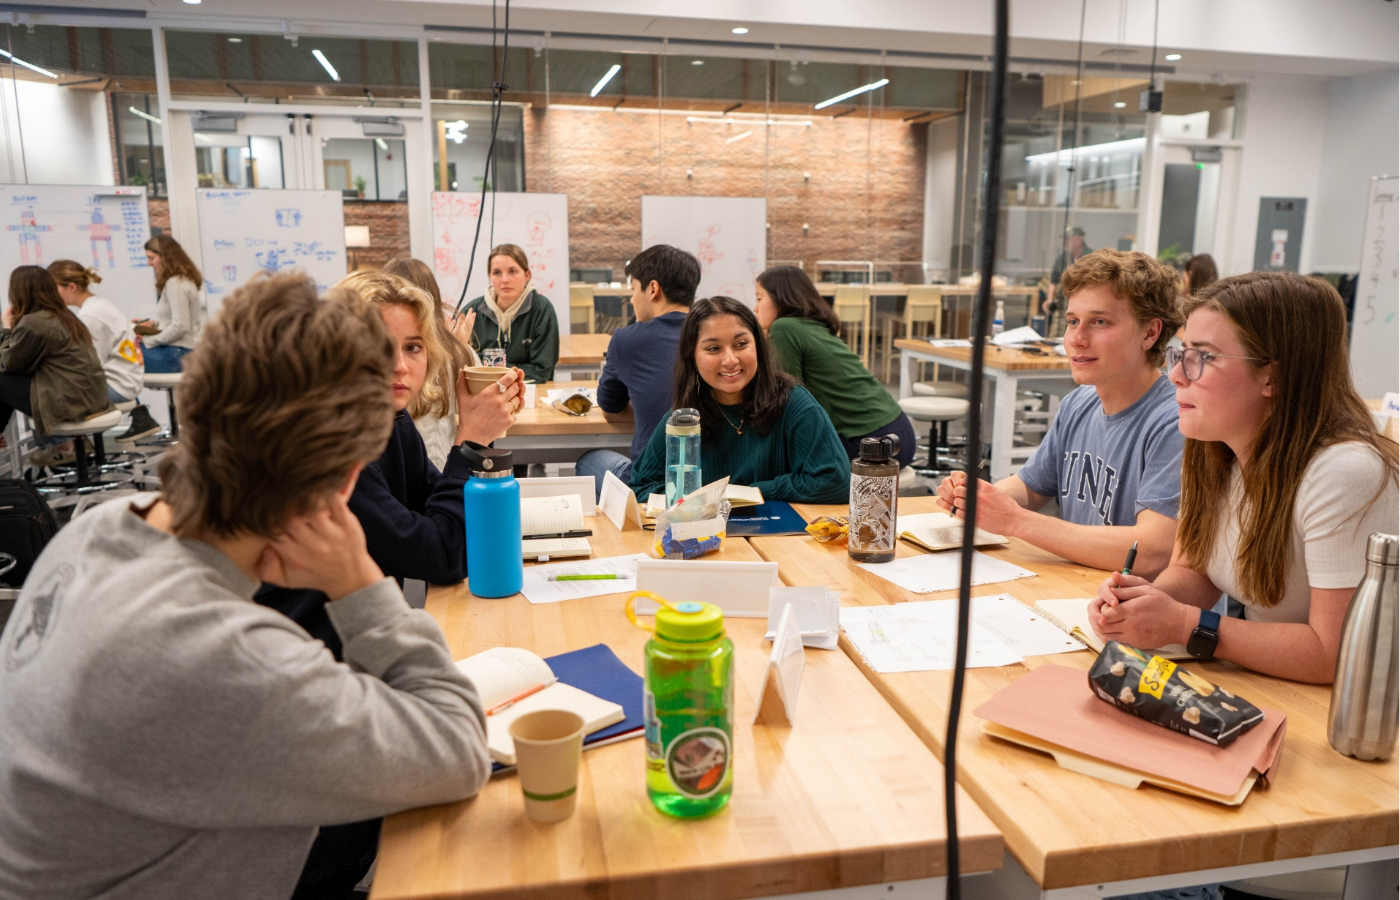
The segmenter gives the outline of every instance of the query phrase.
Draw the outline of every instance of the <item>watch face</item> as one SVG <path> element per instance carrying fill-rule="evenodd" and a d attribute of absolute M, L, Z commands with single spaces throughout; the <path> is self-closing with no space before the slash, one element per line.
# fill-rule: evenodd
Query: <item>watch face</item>
<path fill-rule="evenodd" d="M 1209 659 L 1213 657 L 1218 641 L 1218 636 L 1217 632 L 1199 626 L 1192 632 L 1187 645 L 1187 652 L 1196 658 Z"/>

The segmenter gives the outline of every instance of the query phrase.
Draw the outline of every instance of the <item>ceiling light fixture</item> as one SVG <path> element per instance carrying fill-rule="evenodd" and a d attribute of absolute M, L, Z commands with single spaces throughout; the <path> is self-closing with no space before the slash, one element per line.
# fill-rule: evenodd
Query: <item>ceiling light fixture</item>
<path fill-rule="evenodd" d="M 600 92 L 620 70 L 620 64 L 613 64 L 607 72 L 597 83 L 590 92 L 590 97 L 596 97 Z"/>
<path fill-rule="evenodd" d="M 58 79 L 59 75 L 15 57 L 10 53 L 0 48 L 0 54 L 14 63 L 51 78 Z"/>
<path fill-rule="evenodd" d="M 740 35 L 747 34 L 749 30 L 745 27 L 736 27 L 731 30 L 733 34 Z"/>
<path fill-rule="evenodd" d="M 704 66 L 704 60 L 696 59 L 691 61 L 691 66 Z"/>
<path fill-rule="evenodd" d="M 1113 104 L 1115 109 L 1121 109 L 1126 108 L 1126 102 L 1118 101 Z"/>
<path fill-rule="evenodd" d="M 753 131 L 747 131 L 726 139 L 726 144 L 733 143 L 753 135 Z"/>
<path fill-rule="evenodd" d="M 459 120 L 452 122 L 444 122 L 443 125 L 446 139 L 452 140 L 454 143 L 459 145 L 465 141 L 467 136 L 466 131 L 470 125 L 464 120 Z"/>
<path fill-rule="evenodd" d="M 313 49 L 312 54 L 334 81 L 339 82 L 341 79 L 337 71 L 320 49 Z"/>
<path fill-rule="evenodd" d="M 133 106 L 129 106 L 129 111 L 133 114 L 157 125 L 161 125 L 163 124 L 160 118 L 151 115 Z"/>
<path fill-rule="evenodd" d="M 203 0 L 183 0 L 184 3 L 190 5 L 199 5 Z"/>
<path fill-rule="evenodd" d="M 1168 54 L 1164 57 L 1166 61 L 1173 62 L 1181 60 L 1182 55 L 1178 53 L 1172 53 Z"/>
<path fill-rule="evenodd" d="M 241 43 L 243 38 L 238 37 L 230 37 L 227 42 L 234 43 Z"/>
<path fill-rule="evenodd" d="M 388 152 L 389 148 L 387 144 L 383 138 L 375 138 L 375 142 L 377 146 L 381 151 Z"/>
<path fill-rule="evenodd" d="M 875 82 L 859 87 L 816 104 L 813 108 L 819 110 L 855 96 L 881 88 L 889 83 L 889 78 L 884 78 Z"/>

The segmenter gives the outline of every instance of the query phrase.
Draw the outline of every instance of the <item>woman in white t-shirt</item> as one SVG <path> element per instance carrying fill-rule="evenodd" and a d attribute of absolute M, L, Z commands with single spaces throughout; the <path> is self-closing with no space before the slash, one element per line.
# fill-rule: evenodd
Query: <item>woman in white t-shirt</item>
<path fill-rule="evenodd" d="M 1303 682 L 1328 683 L 1333 678 L 1342 625 L 1352 594 L 1364 575 L 1367 538 L 1373 532 L 1397 533 L 1397 445 L 1379 434 L 1351 380 L 1345 311 L 1340 295 L 1324 281 L 1288 273 L 1253 273 L 1216 281 L 1188 300 L 1182 350 L 1168 350 L 1168 366 L 1180 409 L 1179 426 L 1185 438 L 1181 513 L 1171 565 L 1153 582 L 1116 573 L 1104 582 L 1089 610 L 1098 635 L 1144 649 L 1180 642 L 1201 659 L 1218 657 L 1260 672 Z M 1222 619 L 1211 610 L 1224 592 L 1244 603 L 1244 619 Z"/>
<path fill-rule="evenodd" d="M 71 260 L 58 260 L 46 267 L 57 283 L 59 293 L 66 305 L 74 308 L 78 317 L 88 329 L 106 379 L 109 398 L 113 403 L 125 403 L 135 400 L 141 392 L 145 368 L 142 349 L 129 318 L 111 301 L 93 294 L 89 287 L 102 281 L 94 270 Z M 143 406 L 138 406 L 133 412 L 131 425 L 121 437 L 125 440 L 135 440 L 159 432 L 160 426 Z"/>

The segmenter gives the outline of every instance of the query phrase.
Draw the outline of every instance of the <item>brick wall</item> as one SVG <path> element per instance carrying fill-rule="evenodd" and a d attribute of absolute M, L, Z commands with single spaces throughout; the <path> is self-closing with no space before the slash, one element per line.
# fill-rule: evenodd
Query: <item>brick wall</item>
<path fill-rule="evenodd" d="M 768 260 L 801 260 L 810 273 L 817 259 L 920 260 L 927 125 L 849 116 L 838 119 L 812 117 L 812 127 L 771 126 L 766 144 L 763 123 L 688 124 L 684 116 L 535 107 L 524 114 L 527 189 L 569 195 L 570 264 L 574 267 L 611 267 L 620 280 L 624 263 L 641 248 L 641 195 L 767 196 L 770 226 Z M 754 133 L 731 143 L 725 141 L 750 129 Z"/>
<path fill-rule="evenodd" d="M 347 251 L 347 265 L 352 257 L 359 267 L 378 268 L 394 257 L 410 255 L 410 244 L 408 206 L 406 202 L 347 201 L 343 203 L 345 225 L 365 225 L 369 227 L 372 247 Z"/>
<path fill-rule="evenodd" d="M 152 228 L 159 228 L 163 234 L 171 231 L 171 225 L 168 199 L 162 198 L 148 198 L 148 215 Z"/>

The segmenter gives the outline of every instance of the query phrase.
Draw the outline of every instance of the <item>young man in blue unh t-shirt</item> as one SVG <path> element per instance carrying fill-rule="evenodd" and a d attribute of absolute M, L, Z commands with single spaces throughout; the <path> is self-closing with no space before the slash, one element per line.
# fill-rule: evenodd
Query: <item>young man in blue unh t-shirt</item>
<path fill-rule="evenodd" d="M 657 425 L 671 408 L 674 385 L 674 368 L 681 329 L 699 286 L 701 270 L 696 256 L 668 245 L 655 245 L 643 251 L 628 264 L 626 273 L 630 280 L 636 322 L 617 331 L 611 338 L 597 392 L 598 405 L 609 422 L 622 419 L 630 404 L 635 432 L 628 456 L 604 449 L 590 451 L 581 456 L 575 466 L 576 474 L 594 477 L 600 493 L 606 472 L 611 470 L 625 485 L 630 479 L 632 464 L 647 443 Z"/>
<path fill-rule="evenodd" d="M 1073 562 L 1111 571 L 1121 568 L 1131 544 L 1139 543 L 1134 572 L 1151 579 L 1168 565 L 1174 541 L 1179 504 L 1183 446 L 1174 387 L 1160 370 L 1167 343 L 1183 323 L 1176 270 L 1142 253 L 1101 250 L 1081 257 L 1062 275 L 1060 290 L 1067 300 L 1065 347 L 1078 388 L 1065 397 L 1043 442 L 1018 474 L 978 489 L 978 524 L 982 529 L 1019 538 Z M 966 493 L 964 473 L 958 472 L 938 486 L 939 504 L 961 516 Z M 1053 496 L 1059 501 L 1060 518 L 1037 513 Z"/>

